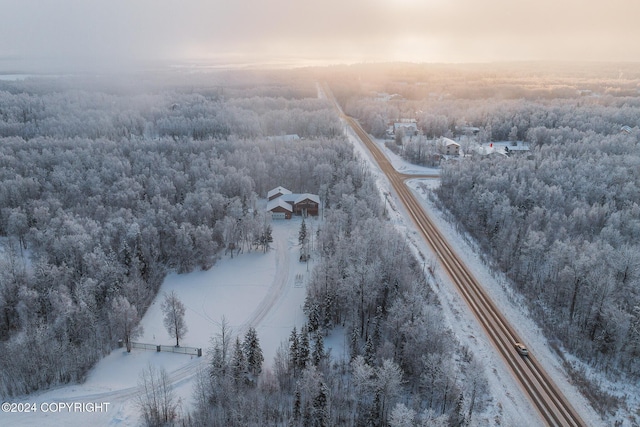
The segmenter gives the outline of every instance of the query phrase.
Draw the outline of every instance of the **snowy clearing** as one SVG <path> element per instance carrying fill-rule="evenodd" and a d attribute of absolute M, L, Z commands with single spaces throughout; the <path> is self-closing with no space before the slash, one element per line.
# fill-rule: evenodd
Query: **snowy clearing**
<path fill-rule="evenodd" d="M 297 238 L 301 219 L 295 218 L 288 221 L 273 221 L 273 248 L 266 255 L 259 250 L 232 257 L 225 256 L 208 271 L 198 271 L 187 274 L 171 274 L 167 276 L 155 300 L 145 314 L 141 322 L 144 332 L 137 342 L 167 345 L 175 344 L 163 325 L 160 307 L 165 292 L 175 291 L 186 307 L 185 318 L 188 330 L 180 345 L 203 348 L 203 357 L 133 349 L 130 354 L 123 349 L 117 349 L 99 362 L 89 373 L 86 382 L 61 387 L 13 401 L 27 403 L 36 409 L 35 413 L 0 413 L 0 426 L 74 426 L 101 425 L 138 426 L 141 420 L 136 403 L 138 375 L 150 364 L 167 370 L 177 396 L 182 402 L 180 411 L 187 412 L 190 408 L 195 374 L 206 366 L 206 355 L 211 339 L 219 330 L 220 321 L 224 315 L 233 332 L 242 338 L 249 327 L 256 327 L 265 359 L 265 370 L 269 369 L 280 343 L 287 340 L 293 326 L 300 328 L 306 320 L 302 309 L 306 291 L 304 283 L 313 266 L 298 262 L 299 251 Z M 66 408 L 55 413 L 47 412 L 51 403 L 108 403 L 106 410 L 91 412 L 71 412 Z M 318 220 L 308 217 L 307 223 L 316 230 Z"/>

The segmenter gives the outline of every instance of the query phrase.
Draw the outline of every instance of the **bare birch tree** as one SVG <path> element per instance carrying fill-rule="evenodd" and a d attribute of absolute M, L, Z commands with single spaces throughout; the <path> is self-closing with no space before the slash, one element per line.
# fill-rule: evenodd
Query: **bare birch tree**
<path fill-rule="evenodd" d="M 179 299 L 174 290 L 170 294 L 165 294 L 165 298 L 162 304 L 161 308 L 164 315 L 164 324 L 170 335 L 176 339 L 176 347 L 179 347 L 179 340 L 187 333 L 188 329 L 184 320 L 185 308 L 184 304 Z"/>

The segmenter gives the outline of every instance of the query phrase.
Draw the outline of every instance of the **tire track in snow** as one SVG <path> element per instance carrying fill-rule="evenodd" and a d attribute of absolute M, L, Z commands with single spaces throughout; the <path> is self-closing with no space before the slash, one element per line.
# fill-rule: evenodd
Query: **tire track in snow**
<path fill-rule="evenodd" d="M 272 283 L 266 295 L 248 320 L 243 324 L 238 332 L 239 336 L 244 335 L 250 327 L 256 328 L 264 319 L 274 306 L 278 300 L 282 297 L 287 285 L 289 277 L 290 259 L 286 246 L 287 238 L 275 239 L 276 247 L 276 273 Z"/>
<path fill-rule="evenodd" d="M 288 234 L 279 238 L 274 235 L 275 251 L 276 273 L 267 293 L 248 319 L 242 325 L 238 331 L 238 336 L 243 336 L 250 327 L 257 328 L 282 297 L 289 281 L 290 265 L 290 258 L 288 248 Z M 138 385 L 114 390 L 100 391 L 91 393 L 55 398 L 56 402 L 109 402 L 113 411 L 113 417 L 109 420 L 118 424 L 123 420 L 117 418 L 121 412 L 117 409 L 140 396 Z M 174 388 L 190 381 L 207 365 L 208 359 L 204 357 L 194 358 L 188 363 L 168 373 L 170 385 Z M 52 400 L 49 392 L 45 392 L 48 400 Z M 20 422 L 21 417 L 16 417 L 12 421 Z M 34 418 L 28 421 L 38 423 Z M 80 384 L 76 386 L 82 387 L 84 385 Z M 91 387 L 100 387 L 95 385 Z"/>
<path fill-rule="evenodd" d="M 243 336 L 250 327 L 257 327 L 260 323 L 268 314 L 283 294 L 287 284 L 289 276 L 290 260 L 286 245 L 287 239 L 274 239 L 275 243 L 276 259 L 276 273 L 273 281 L 266 295 L 249 318 L 241 327 L 238 332 L 238 336 Z M 190 380 L 205 365 L 206 356 L 197 359 L 173 371 L 169 375 L 169 379 L 172 386 L 182 383 L 186 380 Z M 124 401 L 135 397 L 139 394 L 137 386 L 128 388 L 90 395 L 82 396 L 82 398 L 112 398 Z M 70 401 L 78 399 L 78 397 L 66 399 Z"/>

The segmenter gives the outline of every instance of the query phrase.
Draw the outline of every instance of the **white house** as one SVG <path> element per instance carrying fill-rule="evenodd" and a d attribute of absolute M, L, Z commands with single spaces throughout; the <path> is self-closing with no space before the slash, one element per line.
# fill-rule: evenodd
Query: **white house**
<path fill-rule="evenodd" d="M 404 132 L 404 136 L 414 136 L 418 135 L 418 130 L 417 123 L 413 122 L 401 122 L 399 123 L 394 123 L 394 128 L 393 126 L 394 134 L 396 134 L 401 128 Z"/>
<path fill-rule="evenodd" d="M 458 156 L 460 153 L 460 144 L 448 138 L 444 137 L 442 138 L 445 149 L 445 150 L 444 154 L 449 155 L 453 155 Z"/>

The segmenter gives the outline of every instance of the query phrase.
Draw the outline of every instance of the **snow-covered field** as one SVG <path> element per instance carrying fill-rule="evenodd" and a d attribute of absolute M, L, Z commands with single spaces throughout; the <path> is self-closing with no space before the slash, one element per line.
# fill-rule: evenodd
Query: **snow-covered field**
<path fill-rule="evenodd" d="M 156 299 L 149 308 L 141 321 L 145 333 L 135 341 L 156 344 L 173 345 L 176 341 L 169 336 L 163 325 L 160 307 L 164 293 L 174 290 L 186 307 L 185 318 L 188 330 L 180 345 L 202 348 L 205 356 L 210 346 L 210 339 L 218 332 L 223 315 L 233 332 L 242 338 L 249 327 L 256 327 L 265 359 L 265 369 L 269 369 L 280 343 L 287 340 L 293 326 L 300 328 L 306 320 L 302 310 L 306 290 L 304 286 L 308 273 L 306 264 L 299 262 L 298 234 L 301 218 L 295 218 L 289 221 L 276 221 L 272 223 L 274 240 L 271 251 L 265 254 L 260 251 L 248 252 L 232 258 L 226 256 L 209 270 L 180 275 L 171 273 L 165 280 Z M 85 383 L 61 387 L 13 401 L 28 404 L 37 411 L 30 413 L 0 413 L 0 426 L 139 426 L 141 421 L 136 403 L 138 376 L 149 364 L 166 369 L 175 388 L 176 395 L 182 402 L 182 412 L 190 408 L 195 374 L 206 365 L 207 358 L 178 354 L 133 349 L 131 353 L 118 348 L 98 363 L 90 372 Z M 84 403 L 84 412 L 72 412 L 58 403 Z M 101 411 L 87 412 L 87 403 L 103 404 Z M 306 224 L 316 230 L 316 219 L 308 218 Z"/>

